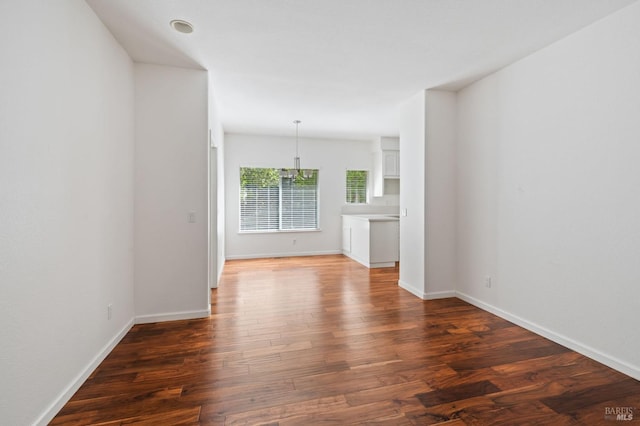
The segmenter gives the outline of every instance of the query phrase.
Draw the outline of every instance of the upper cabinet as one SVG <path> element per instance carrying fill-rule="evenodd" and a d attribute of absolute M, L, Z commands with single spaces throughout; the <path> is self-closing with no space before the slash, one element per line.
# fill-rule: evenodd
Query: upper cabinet
<path fill-rule="evenodd" d="M 382 162 L 383 178 L 399 178 L 400 176 L 399 154 L 399 150 L 382 150 Z"/>
<path fill-rule="evenodd" d="M 377 197 L 385 195 L 385 179 L 392 179 L 397 180 L 395 185 L 397 188 L 397 181 L 400 177 L 400 171 L 399 138 L 395 137 L 382 137 L 375 141 L 373 156 L 373 195 Z"/>

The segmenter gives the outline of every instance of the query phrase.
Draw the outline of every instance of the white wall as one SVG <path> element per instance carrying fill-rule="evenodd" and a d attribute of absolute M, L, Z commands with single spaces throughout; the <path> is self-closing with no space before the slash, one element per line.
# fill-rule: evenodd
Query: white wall
<path fill-rule="evenodd" d="M 400 179 L 401 183 L 400 198 L 400 264 L 399 285 L 420 297 L 425 298 L 425 269 L 424 265 L 425 255 L 425 169 L 426 106 L 425 92 L 421 91 L 408 100 L 401 108 L 400 121 Z"/>
<path fill-rule="evenodd" d="M 209 239 L 210 247 L 209 256 L 210 260 L 209 282 L 210 288 L 216 288 L 220 279 L 223 270 L 225 259 L 224 243 L 225 239 L 224 192 L 224 131 L 220 121 L 213 88 L 209 83 L 208 105 L 210 138 L 209 179 L 210 184 L 209 189 L 209 216 Z"/>
<path fill-rule="evenodd" d="M 400 272 L 399 285 L 421 298 L 430 299 L 454 296 L 456 283 L 455 260 L 455 187 L 456 94 L 444 91 L 428 90 L 417 93 L 402 106 L 400 130 L 400 173 L 401 177 L 400 206 Z"/>
<path fill-rule="evenodd" d="M 136 322 L 146 322 L 207 316 L 210 310 L 208 276 L 208 150 L 208 93 L 207 72 L 203 71 L 147 64 L 135 64 L 135 103 L 136 125 L 135 176 L 135 290 Z M 188 223 L 189 212 L 195 213 L 195 223 Z"/>
<path fill-rule="evenodd" d="M 468 300 L 501 314 L 635 377 L 640 379 L 640 334 L 637 329 L 640 304 L 640 201 L 638 197 L 640 145 L 640 55 L 640 3 L 636 3 L 555 44 L 466 88 L 459 93 L 458 198 L 458 290 Z M 493 277 L 493 288 L 486 288 L 482 282 L 487 275 Z"/>
<path fill-rule="evenodd" d="M 133 323 L 134 311 L 133 280 L 133 217 L 134 89 L 133 66 L 128 56 L 85 3 L 78 1 L 26 1 L 0 2 L 0 15 L 6 18 L 0 40 L 0 54 L 3 59 L 0 68 L 0 339 L 0 423 L 9 425 L 46 424 Z M 107 315 L 107 304 L 113 307 L 111 321 Z"/>
<path fill-rule="evenodd" d="M 295 138 L 290 137 L 234 134 L 225 134 L 226 235 L 226 258 L 238 258 L 341 253 L 341 219 L 342 209 L 345 205 L 345 174 L 347 169 L 371 170 L 371 142 L 328 139 L 299 138 L 299 151 L 303 168 L 319 169 L 320 232 L 239 233 L 239 167 L 292 167 L 295 154 Z M 398 207 L 390 207 L 396 211 Z"/>
<path fill-rule="evenodd" d="M 455 254 L 456 211 L 455 202 L 456 197 L 455 154 L 456 130 L 456 93 L 437 90 L 427 90 L 426 97 L 425 118 L 426 122 L 425 175 L 425 253 L 424 264 L 426 269 L 424 291 L 427 299 L 455 296 L 456 285 Z"/>

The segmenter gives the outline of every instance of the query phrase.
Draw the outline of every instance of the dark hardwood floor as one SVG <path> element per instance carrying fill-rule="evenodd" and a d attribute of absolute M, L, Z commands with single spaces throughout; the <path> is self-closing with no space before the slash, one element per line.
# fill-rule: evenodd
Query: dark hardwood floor
<path fill-rule="evenodd" d="M 457 425 L 609 425 L 618 423 L 608 409 L 632 407 L 633 422 L 640 422 L 640 382 L 457 299 L 423 301 L 397 287 L 398 268 L 369 270 L 344 256 L 333 256 L 227 261 L 220 288 L 212 292 L 212 314 L 210 318 L 135 326 L 58 414 L 51 424 L 142 424 L 165 425 L 190 424 L 313 425 L 318 424 Z"/>

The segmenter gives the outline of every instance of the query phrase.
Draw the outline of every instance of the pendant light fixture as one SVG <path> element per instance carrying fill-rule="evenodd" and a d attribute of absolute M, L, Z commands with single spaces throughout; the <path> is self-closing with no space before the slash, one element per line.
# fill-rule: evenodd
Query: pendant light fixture
<path fill-rule="evenodd" d="M 296 154 L 294 158 L 294 167 L 291 169 L 286 169 L 284 168 L 280 170 L 280 176 L 284 178 L 288 178 L 292 179 L 299 176 L 304 179 L 312 178 L 313 174 L 313 171 L 308 169 L 300 169 L 300 159 L 298 149 L 299 144 L 298 135 L 298 127 L 301 122 L 300 120 L 294 120 L 293 122 L 296 126 Z"/>

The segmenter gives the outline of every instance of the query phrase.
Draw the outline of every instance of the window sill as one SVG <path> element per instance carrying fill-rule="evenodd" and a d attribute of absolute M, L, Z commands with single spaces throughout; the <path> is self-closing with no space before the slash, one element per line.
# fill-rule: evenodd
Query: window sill
<path fill-rule="evenodd" d="M 266 230 L 244 231 L 238 231 L 238 235 L 266 234 L 272 234 L 295 233 L 300 233 L 319 232 L 323 231 L 319 228 L 314 229 L 304 229 L 282 230 Z"/>

